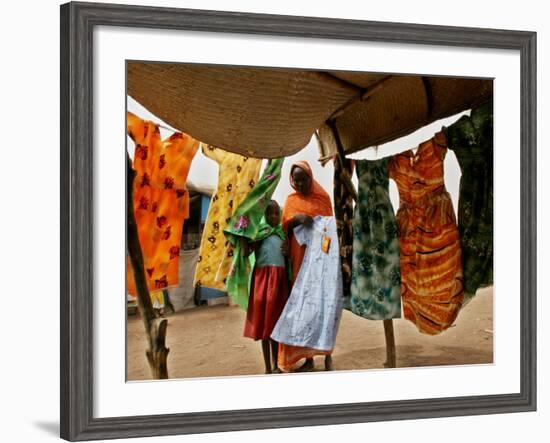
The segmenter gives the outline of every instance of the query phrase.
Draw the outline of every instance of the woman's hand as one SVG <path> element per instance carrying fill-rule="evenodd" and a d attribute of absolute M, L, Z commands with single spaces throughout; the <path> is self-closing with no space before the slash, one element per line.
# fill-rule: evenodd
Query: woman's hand
<path fill-rule="evenodd" d="M 311 216 L 304 214 L 296 214 L 290 221 L 288 224 L 287 229 L 287 234 L 289 238 L 293 235 L 293 231 L 295 227 L 299 225 L 303 225 L 308 228 L 312 226 L 313 222 L 313 218 Z"/>
<path fill-rule="evenodd" d="M 311 227 L 313 223 L 313 219 L 311 216 L 304 214 L 298 214 L 293 218 L 296 220 L 297 224 L 300 224 L 306 227 Z"/>

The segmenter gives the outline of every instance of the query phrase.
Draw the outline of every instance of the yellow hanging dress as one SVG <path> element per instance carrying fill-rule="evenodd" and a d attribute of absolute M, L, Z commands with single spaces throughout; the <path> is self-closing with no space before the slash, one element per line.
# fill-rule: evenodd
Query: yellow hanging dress
<path fill-rule="evenodd" d="M 246 157 L 206 145 L 201 145 L 202 153 L 219 164 L 219 170 L 217 190 L 212 197 L 203 233 L 194 281 L 195 286 L 201 286 L 226 291 L 225 281 L 230 269 L 233 255 L 233 248 L 226 239 L 223 231 L 235 210 L 258 181 L 262 160 L 260 159 Z"/>

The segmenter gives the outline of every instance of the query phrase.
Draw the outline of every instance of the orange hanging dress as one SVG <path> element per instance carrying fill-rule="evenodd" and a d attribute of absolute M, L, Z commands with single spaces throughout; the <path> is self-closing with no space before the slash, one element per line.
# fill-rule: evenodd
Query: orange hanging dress
<path fill-rule="evenodd" d="M 165 140 L 161 140 L 159 128 L 155 123 L 143 120 L 128 111 L 127 116 L 127 130 L 135 145 L 133 167 L 136 172 L 133 190 L 134 209 L 140 243 L 143 255 L 146 280 L 150 291 L 161 290 L 178 284 L 178 269 L 180 246 L 184 219 L 189 218 L 189 195 L 185 185 L 192 161 L 199 147 L 199 142 L 191 137 L 180 132 L 175 133 Z M 132 270 L 128 260 L 127 271 L 128 292 L 135 297 L 136 291 Z"/>
<path fill-rule="evenodd" d="M 420 332 L 433 335 L 440 333 L 452 325 L 458 314 L 464 299 L 463 274 L 460 238 L 452 202 L 444 184 L 444 169 L 443 162 L 447 151 L 444 133 L 439 132 L 433 138 L 419 145 L 416 154 L 411 150 L 394 156 L 389 165 L 390 177 L 396 181 L 400 198 L 400 205 L 397 215 L 400 243 L 401 288 L 404 317 L 416 324 Z"/>

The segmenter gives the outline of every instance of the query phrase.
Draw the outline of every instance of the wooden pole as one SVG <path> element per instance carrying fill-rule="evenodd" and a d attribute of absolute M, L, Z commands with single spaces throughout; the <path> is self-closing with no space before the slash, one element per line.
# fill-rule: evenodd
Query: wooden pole
<path fill-rule="evenodd" d="M 335 124 L 334 120 L 327 120 L 327 124 L 331 129 L 333 133 L 335 139 L 337 150 L 337 160 L 340 164 L 342 172 L 342 180 L 344 184 L 350 193 L 355 202 L 359 201 L 358 200 L 358 195 L 356 191 L 350 176 L 344 165 L 345 156 L 340 137 Z"/>
<path fill-rule="evenodd" d="M 343 182 L 357 204 L 358 198 L 358 194 L 354 187 L 350 177 L 343 166 L 344 164 L 345 154 L 337 128 L 334 120 L 327 120 L 327 124 L 331 129 L 333 133 L 337 150 L 337 161 L 339 161 L 342 167 L 342 171 L 344 172 Z M 392 368 L 396 368 L 396 352 L 394 331 L 392 319 L 383 320 L 386 345 L 386 361 L 384 364 L 385 367 Z"/>
<path fill-rule="evenodd" d="M 394 332 L 393 323 L 393 319 L 383 320 L 384 329 L 386 341 L 386 361 L 384 364 L 385 367 L 392 368 L 396 368 L 396 354 Z"/>
<path fill-rule="evenodd" d="M 155 315 L 150 297 L 145 275 L 143 261 L 143 257 L 138 235 L 138 231 L 134 213 L 133 198 L 133 184 L 135 176 L 135 172 L 132 167 L 130 158 L 127 153 L 127 247 L 134 278 L 136 290 L 137 302 L 144 325 L 148 340 L 148 348 L 146 351 L 146 356 L 154 379 L 168 379 L 167 360 L 167 356 L 170 350 L 165 346 L 166 340 L 166 332 L 168 323 L 166 319 L 157 319 Z"/>

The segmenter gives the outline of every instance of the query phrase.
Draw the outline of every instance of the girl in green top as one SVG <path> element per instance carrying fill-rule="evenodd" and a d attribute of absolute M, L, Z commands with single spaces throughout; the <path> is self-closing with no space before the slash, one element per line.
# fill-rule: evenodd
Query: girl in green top
<path fill-rule="evenodd" d="M 276 201 L 271 200 L 268 205 L 259 230 L 260 239 L 251 243 L 246 242 L 241 249 L 242 253 L 247 255 L 250 250 L 254 250 L 255 258 L 255 265 L 252 275 L 251 288 L 244 330 L 244 336 L 257 340 L 261 340 L 266 373 L 279 372 L 277 364 L 278 351 L 278 344 L 270 338 L 273 329 L 278 320 L 288 298 L 288 284 L 284 253 L 285 237 L 280 222 L 280 208 Z"/>

